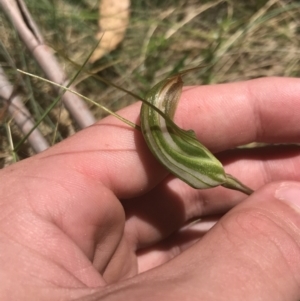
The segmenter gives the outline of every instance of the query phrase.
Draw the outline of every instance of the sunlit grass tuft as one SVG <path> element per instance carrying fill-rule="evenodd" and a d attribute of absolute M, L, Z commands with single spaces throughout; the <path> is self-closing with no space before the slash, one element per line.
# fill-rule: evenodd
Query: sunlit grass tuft
<path fill-rule="evenodd" d="M 299 34 L 300 4 L 295 1 L 202 1 L 198 0 L 190 1 L 145 1 L 133 0 L 131 6 L 130 22 L 125 38 L 119 47 L 92 65 L 87 66 L 89 71 L 99 70 L 97 74 L 143 97 L 152 86 L 170 73 L 204 64 L 210 66 L 189 74 L 184 78 L 186 85 L 194 85 L 220 83 L 245 80 L 265 76 L 299 76 L 300 72 L 299 62 L 300 40 Z M 96 43 L 96 39 L 98 8 L 95 1 L 45 1 L 26 0 L 26 3 L 46 41 L 52 48 L 70 79 L 79 68 L 72 61 L 78 65 L 82 64 Z M 51 86 L 34 79 L 19 76 L 14 67 L 42 76 L 42 72 L 23 45 L 2 12 L 0 12 L 0 29 L 1 35 L 0 56 L 1 64 L 18 91 L 23 95 L 28 109 L 37 121 L 57 96 Z M 137 100 L 89 75 L 76 86 L 80 93 L 115 111 Z M 58 135 L 62 140 L 78 129 L 67 113 L 58 118 L 56 114 L 60 109 L 57 105 L 42 123 L 41 129 L 50 142 L 57 121 L 59 122 Z M 12 139 L 16 144 L 22 136 L 8 115 L 3 114 L 1 121 L 0 167 L 10 162 L 11 154 L 9 139 L 6 129 L 8 122 L 11 127 Z M 90 106 L 98 120 L 106 114 L 96 106 Z M 22 158 L 32 154 L 27 144 L 18 154 Z"/>

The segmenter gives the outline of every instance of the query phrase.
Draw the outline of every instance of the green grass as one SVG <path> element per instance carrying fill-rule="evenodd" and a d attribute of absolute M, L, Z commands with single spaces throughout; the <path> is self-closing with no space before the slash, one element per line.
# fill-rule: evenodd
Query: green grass
<path fill-rule="evenodd" d="M 200 13 L 183 26 L 178 26 L 189 13 L 217 1 L 185 0 L 146 1 L 132 0 L 130 23 L 122 44 L 115 50 L 94 64 L 87 66 L 89 70 L 102 70 L 97 73 L 112 82 L 142 96 L 157 82 L 172 72 L 176 72 L 202 64 L 210 66 L 191 73 L 184 77 L 186 85 L 211 84 L 244 80 L 266 76 L 300 76 L 299 56 L 300 32 L 300 3 L 296 1 L 223 1 Z M 26 3 L 45 39 L 46 43 L 53 48 L 61 64 L 70 78 L 74 75 L 77 69 L 70 61 L 82 64 L 97 42 L 95 38 L 97 27 L 98 8 L 95 1 L 26 0 Z M 37 121 L 44 111 L 55 99 L 56 95 L 50 85 L 35 79 L 22 77 L 15 71 L 15 66 L 23 70 L 42 76 L 40 69 L 14 31 L 4 14 L 0 11 L 0 62 L 17 91 L 23 95 L 25 104 Z M 80 93 L 107 106 L 114 111 L 137 100 L 91 77 L 76 86 Z M 78 129 L 75 123 L 67 116 L 58 117 L 58 105 L 43 122 L 40 128 L 50 142 L 56 125 L 58 121 L 58 140 L 64 139 Z M 8 114 L 0 114 L 0 136 L 0 168 L 11 163 L 12 158 L 6 126 L 11 126 L 13 140 L 15 144 L 23 137 Z M 24 144 L 18 154 L 21 159 L 33 154 L 28 144 Z M 98 108 L 93 105 L 91 108 L 98 120 L 106 115 Z M 174 33 L 170 36 L 172 29 Z"/>

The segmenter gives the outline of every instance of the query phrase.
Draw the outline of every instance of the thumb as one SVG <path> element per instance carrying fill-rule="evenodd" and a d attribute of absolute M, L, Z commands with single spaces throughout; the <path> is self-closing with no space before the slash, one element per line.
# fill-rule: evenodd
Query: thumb
<path fill-rule="evenodd" d="M 159 298 L 159 300 L 208 300 L 273 300 L 300 300 L 300 183 L 294 182 L 270 183 L 253 194 L 244 202 L 237 206 L 228 213 L 198 242 L 165 264 L 134 277 L 123 283 L 123 288 L 127 285 L 125 292 L 119 289 L 115 293 L 113 300 L 117 300 L 119 295 L 131 300 L 153 300 Z"/>
<path fill-rule="evenodd" d="M 235 300 L 300 300 L 300 182 L 282 182 L 267 185 L 252 195 L 244 202 L 237 206 L 224 216 L 208 234 L 196 246 L 198 255 L 197 260 L 190 265 L 198 268 L 192 273 L 198 273 L 194 277 L 206 293 L 210 287 L 208 300 Z M 211 292 L 215 292 L 213 298 Z"/>
<path fill-rule="evenodd" d="M 116 286 L 113 295 L 110 289 L 105 300 L 117 300 L 121 299 L 140 300 L 208 300 L 273 300 L 300 300 L 300 183 L 294 182 L 284 182 L 268 184 L 253 194 L 244 202 L 237 206 L 228 213 L 198 242 L 165 264 L 129 279 L 122 283 L 122 290 Z M 98 291 L 99 295 L 103 297 L 104 291 Z"/>

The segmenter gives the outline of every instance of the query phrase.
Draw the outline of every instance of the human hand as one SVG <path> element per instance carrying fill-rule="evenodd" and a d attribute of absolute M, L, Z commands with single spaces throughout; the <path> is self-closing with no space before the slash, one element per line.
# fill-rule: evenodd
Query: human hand
<path fill-rule="evenodd" d="M 177 300 L 295 300 L 299 299 L 300 241 L 300 182 L 275 182 L 280 180 L 300 181 L 300 152 L 298 146 L 283 146 L 275 148 L 229 150 L 236 146 L 253 141 L 299 143 L 300 79 L 268 78 L 245 82 L 222 85 L 186 88 L 177 110 L 176 123 L 186 129 L 194 129 L 200 141 L 214 152 L 222 152 L 219 157 L 224 164 L 226 171 L 258 191 L 249 197 L 221 187 L 208 190 L 196 190 L 169 175 L 155 160 L 145 145 L 141 133 L 129 128 L 113 117 L 109 117 L 75 135 L 45 152 L 1 170 L 0 198 L 0 300 L 7 300 Z M 202 222 L 188 224 L 190 220 L 225 214 L 211 230 L 203 236 Z M 139 103 L 122 110 L 120 114 L 134 122 L 138 121 Z"/>

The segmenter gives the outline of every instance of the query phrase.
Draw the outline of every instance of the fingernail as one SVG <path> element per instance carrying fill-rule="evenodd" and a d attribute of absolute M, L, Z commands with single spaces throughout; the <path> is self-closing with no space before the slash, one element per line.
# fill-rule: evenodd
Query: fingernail
<path fill-rule="evenodd" d="M 300 184 L 296 183 L 282 183 L 276 191 L 275 193 L 275 197 L 280 200 L 283 201 L 291 206 L 295 209 L 300 212 Z"/>

